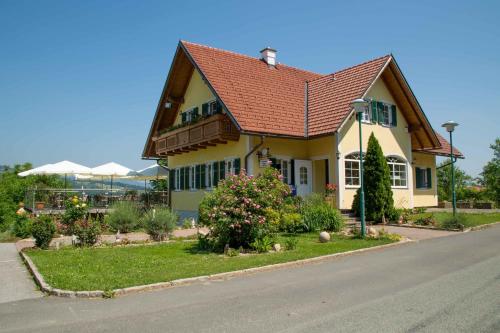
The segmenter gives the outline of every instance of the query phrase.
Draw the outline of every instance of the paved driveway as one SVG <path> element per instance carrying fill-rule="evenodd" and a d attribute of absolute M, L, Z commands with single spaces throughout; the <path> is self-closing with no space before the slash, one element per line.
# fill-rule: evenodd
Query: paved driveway
<path fill-rule="evenodd" d="M 4 303 L 14 301 L 42 297 L 43 295 L 36 287 L 24 264 L 23 264 L 14 244 L 12 243 L 0 243 L 0 303 Z"/>

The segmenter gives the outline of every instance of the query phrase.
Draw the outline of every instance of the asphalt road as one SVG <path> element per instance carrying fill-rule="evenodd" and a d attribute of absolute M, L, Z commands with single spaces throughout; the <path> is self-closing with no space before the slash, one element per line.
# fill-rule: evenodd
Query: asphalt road
<path fill-rule="evenodd" d="M 149 332 L 338 332 L 500 332 L 500 226 L 484 230 L 427 240 L 372 252 L 345 257 L 334 260 L 295 268 L 270 271 L 233 279 L 132 295 L 110 300 L 83 300 L 48 297 L 0 304 L 0 332 L 22 331 L 39 332 L 92 332 L 96 331 Z"/>

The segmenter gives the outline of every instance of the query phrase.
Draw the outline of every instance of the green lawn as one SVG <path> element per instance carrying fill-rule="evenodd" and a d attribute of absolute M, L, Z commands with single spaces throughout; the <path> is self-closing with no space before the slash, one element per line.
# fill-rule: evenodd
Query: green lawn
<path fill-rule="evenodd" d="M 391 243 L 388 239 L 353 239 L 334 235 L 330 243 L 318 243 L 318 234 L 314 234 L 303 234 L 299 236 L 299 242 L 295 250 L 272 253 L 228 257 L 218 254 L 197 252 L 196 247 L 196 242 L 175 242 L 147 246 L 92 248 L 65 248 L 58 250 L 32 250 L 26 251 L 40 271 L 47 283 L 56 288 L 74 290 L 109 290 L 126 287 L 173 280 L 181 278 L 193 277 L 297 260 Z M 285 244 L 281 239 L 280 243 Z"/>
<path fill-rule="evenodd" d="M 500 222 L 500 213 L 463 213 L 459 211 L 459 214 L 463 215 L 467 218 L 464 223 L 466 228 L 487 224 L 498 222 Z M 432 213 L 428 213 L 416 214 L 412 215 L 411 220 L 415 220 L 420 217 L 433 216 L 437 223 L 438 228 L 445 219 L 453 217 L 451 212 L 436 212 Z"/>

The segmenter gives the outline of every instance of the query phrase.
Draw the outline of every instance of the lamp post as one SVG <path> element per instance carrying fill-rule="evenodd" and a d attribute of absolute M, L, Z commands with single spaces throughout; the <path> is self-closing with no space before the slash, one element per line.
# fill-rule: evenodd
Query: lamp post
<path fill-rule="evenodd" d="M 361 236 L 365 237 L 366 233 L 365 212 L 364 187 L 363 164 L 363 155 L 362 144 L 363 146 L 362 137 L 362 117 L 368 106 L 368 102 L 362 98 L 358 98 L 352 102 L 354 108 L 358 118 L 359 127 L 360 161 L 360 196 L 359 201 L 360 199 L 360 205 L 361 231 Z"/>
<path fill-rule="evenodd" d="M 442 124 L 442 127 L 446 128 L 446 131 L 449 132 L 450 140 L 450 151 L 451 167 L 451 171 L 452 193 L 452 200 L 453 212 L 453 216 L 456 217 L 456 193 L 455 188 L 454 167 L 454 160 L 453 147 L 452 134 L 454 130 L 459 124 L 453 121 L 447 121 L 446 123 Z"/>

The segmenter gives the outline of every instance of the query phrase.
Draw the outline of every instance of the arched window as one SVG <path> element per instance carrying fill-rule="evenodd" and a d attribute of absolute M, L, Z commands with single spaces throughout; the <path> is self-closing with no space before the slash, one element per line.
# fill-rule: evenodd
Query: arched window
<path fill-rule="evenodd" d="M 349 186 L 360 186 L 360 156 L 359 152 L 355 152 L 350 154 L 345 157 L 345 184 Z"/>
<path fill-rule="evenodd" d="M 391 186 L 395 188 L 403 188 L 407 187 L 407 164 L 405 160 L 399 157 L 395 156 L 390 156 L 386 158 L 390 170 Z"/>

